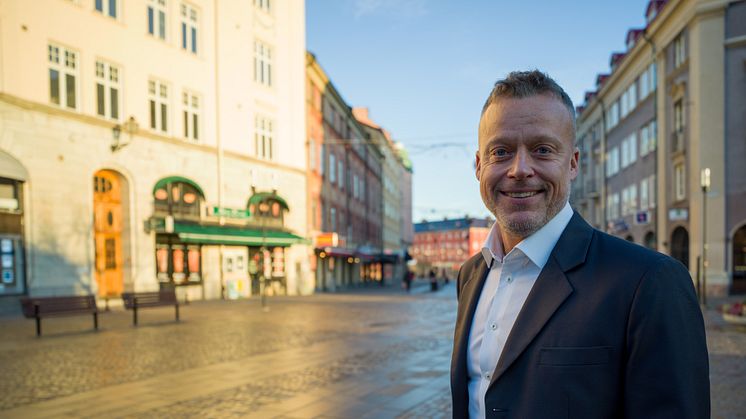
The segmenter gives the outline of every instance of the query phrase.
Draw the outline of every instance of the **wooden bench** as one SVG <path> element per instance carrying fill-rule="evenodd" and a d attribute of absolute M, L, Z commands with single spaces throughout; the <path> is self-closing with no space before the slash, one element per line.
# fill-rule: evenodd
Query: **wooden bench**
<path fill-rule="evenodd" d="M 41 319 L 47 317 L 74 316 L 74 315 L 93 314 L 94 329 L 98 330 L 98 310 L 94 295 L 86 295 L 84 296 L 39 297 L 22 298 L 20 301 L 23 313 L 26 318 L 35 318 L 37 336 L 41 336 Z"/>
<path fill-rule="evenodd" d="M 146 292 L 123 293 L 122 297 L 126 309 L 133 309 L 133 325 L 137 326 L 138 322 L 138 317 L 137 313 L 139 308 L 143 308 L 175 305 L 175 317 L 176 321 L 179 321 L 179 304 L 174 290 L 167 290 L 169 291 Z"/>

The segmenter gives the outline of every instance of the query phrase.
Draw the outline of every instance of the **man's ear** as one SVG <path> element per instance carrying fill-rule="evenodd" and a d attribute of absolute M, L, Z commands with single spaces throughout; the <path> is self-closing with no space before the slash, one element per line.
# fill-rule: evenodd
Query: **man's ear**
<path fill-rule="evenodd" d="M 475 173 L 477 180 L 480 180 L 481 176 L 481 163 L 478 149 L 475 155 Z"/>
<path fill-rule="evenodd" d="M 578 173 L 579 161 L 580 156 L 578 148 L 575 148 L 571 157 L 570 166 L 571 176 L 571 180 L 573 180 L 577 177 Z"/>

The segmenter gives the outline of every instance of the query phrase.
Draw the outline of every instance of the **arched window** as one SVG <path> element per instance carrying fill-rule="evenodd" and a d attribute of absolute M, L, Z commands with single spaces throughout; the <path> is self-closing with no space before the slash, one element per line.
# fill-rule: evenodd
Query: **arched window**
<path fill-rule="evenodd" d="M 180 219 L 188 218 L 195 219 L 200 219 L 201 211 L 204 195 L 199 187 L 187 179 L 179 178 L 166 178 L 157 183 L 153 193 L 154 199 L 154 213 L 162 215 L 171 215 L 175 218 Z"/>

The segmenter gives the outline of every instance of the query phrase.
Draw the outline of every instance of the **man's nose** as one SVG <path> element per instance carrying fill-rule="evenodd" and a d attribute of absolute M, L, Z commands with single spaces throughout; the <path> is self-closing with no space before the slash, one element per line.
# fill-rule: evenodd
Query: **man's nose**
<path fill-rule="evenodd" d="M 531 159 L 530 154 L 525 150 L 518 150 L 515 155 L 508 172 L 508 176 L 513 178 L 522 179 L 533 175 L 533 171 Z"/>

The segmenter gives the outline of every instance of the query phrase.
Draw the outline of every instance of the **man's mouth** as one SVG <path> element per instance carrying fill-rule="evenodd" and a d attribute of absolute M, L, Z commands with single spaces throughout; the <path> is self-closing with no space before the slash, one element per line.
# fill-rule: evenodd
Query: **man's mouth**
<path fill-rule="evenodd" d="M 536 195 L 542 191 L 524 191 L 518 192 L 502 191 L 501 193 L 509 197 L 514 198 L 528 198 L 533 196 Z"/>

